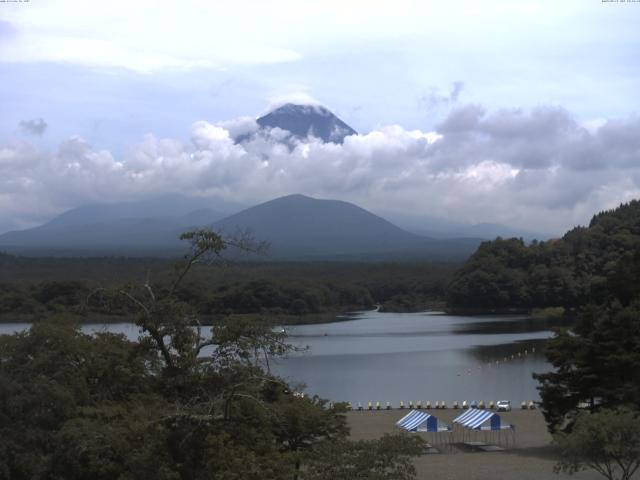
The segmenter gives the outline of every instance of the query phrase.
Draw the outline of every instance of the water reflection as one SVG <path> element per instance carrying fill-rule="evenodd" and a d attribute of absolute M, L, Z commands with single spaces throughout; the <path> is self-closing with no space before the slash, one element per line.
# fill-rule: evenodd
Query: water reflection
<path fill-rule="evenodd" d="M 483 316 L 471 322 L 461 322 L 455 326 L 456 332 L 470 334 L 514 333 L 529 333 L 550 331 L 558 327 L 566 327 L 570 326 L 570 322 L 560 319 L 536 319 L 521 316 L 517 317 L 507 317 L 500 319 L 495 319 L 495 317 L 484 317 L 487 319 L 482 320 Z"/>
<path fill-rule="evenodd" d="M 511 343 L 492 345 L 477 345 L 468 349 L 468 353 L 479 363 L 494 363 L 497 361 L 514 361 L 520 358 L 531 357 L 544 361 L 544 349 L 548 340 L 546 337 L 542 339 L 535 339 L 523 340 Z"/>

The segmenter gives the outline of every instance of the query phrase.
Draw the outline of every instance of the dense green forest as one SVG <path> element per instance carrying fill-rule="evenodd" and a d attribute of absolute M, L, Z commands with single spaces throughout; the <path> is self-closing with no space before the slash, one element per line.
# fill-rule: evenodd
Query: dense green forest
<path fill-rule="evenodd" d="M 199 264 L 175 294 L 195 307 L 206 322 L 231 314 L 257 314 L 270 316 L 281 322 L 306 322 L 331 320 L 337 314 L 355 310 L 371 309 L 378 303 L 384 311 L 416 311 L 444 305 L 445 287 L 457 265 L 430 263 L 360 263 L 326 262 L 304 263 L 263 263 L 255 262 Z M 163 259 L 108 258 L 35 258 L 0 255 L 0 321 L 35 320 L 62 313 L 74 315 L 81 321 L 122 319 L 132 315 L 131 305 L 125 302 L 105 302 L 100 292 L 120 283 L 148 281 L 159 289 L 166 287 L 174 272 L 174 262 Z"/>
<path fill-rule="evenodd" d="M 499 239 L 483 243 L 469 260 L 455 274 L 447 289 L 448 305 L 454 312 L 473 312 L 520 310 L 527 311 L 537 308 L 560 307 L 571 310 L 590 302 L 603 301 L 610 293 L 607 288 L 611 281 L 624 276 L 625 267 L 640 248 L 640 201 L 632 201 L 613 210 L 602 212 L 594 216 L 588 227 L 577 227 L 568 232 L 560 239 L 526 244 L 520 239 Z"/>

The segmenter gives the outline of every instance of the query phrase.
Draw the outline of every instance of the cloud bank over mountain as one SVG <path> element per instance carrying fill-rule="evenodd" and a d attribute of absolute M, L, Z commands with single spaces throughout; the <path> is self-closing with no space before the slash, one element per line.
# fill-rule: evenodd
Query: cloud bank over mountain
<path fill-rule="evenodd" d="M 119 157 L 105 149 L 95 148 L 81 137 L 69 137 L 51 152 L 26 139 L 10 141 L 0 146 L 0 231 L 30 226 L 64 210 L 85 203 L 135 199 L 173 192 L 201 196 L 220 196 L 227 200 L 249 204 L 296 192 L 319 197 L 353 201 L 366 208 L 439 216 L 475 223 L 497 222 L 555 232 L 588 220 L 594 212 L 640 196 L 640 118 L 612 119 L 597 127 L 581 125 L 568 111 L 558 107 L 488 111 L 481 105 L 464 105 L 452 111 L 432 132 L 405 129 L 394 124 L 364 134 L 347 136 L 342 144 L 326 143 L 314 138 L 296 139 L 280 128 L 258 130 L 254 119 L 244 118 L 215 124 L 204 120 L 193 123 L 189 141 L 148 135 Z M 250 131 L 246 141 L 237 143 L 233 140 Z"/>

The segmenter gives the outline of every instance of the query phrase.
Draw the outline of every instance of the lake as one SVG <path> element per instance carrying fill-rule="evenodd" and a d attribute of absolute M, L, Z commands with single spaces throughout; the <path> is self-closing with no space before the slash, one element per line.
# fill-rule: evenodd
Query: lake
<path fill-rule="evenodd" d="M 350 320 L 336 323 L 287 327 L 291 342 L 300 347 L 308 346 L 308 351 L 277 362 L 274 370 L 289 381 L 306 383 L 308 393 L 316 393 L 325 398 L 365 404 L 370 401 L 391 402 L 395 405 L 400 401 L 434 401 L 491 400 L 507 399 L 515 403 L 540 399 L 531 373 L 548 371 L 552 368 L 546 361 L 542 351 L 556 323 L 513 316 L 487 316 L 475 317 L 453 316 L 435 313 L 398 314 L 394 313 L 362 312 L 352 316 Z"/>
<path fill-rule="evenodd" d="M 272 363 L 273 370 L 294 384 L 305 383 L 307 392 L 335 401 L 350 401 L 355 405 L 359 402 L 366 406 L 367 402 L 392 402 L 396 407 L 399 401 L 437 401 L 491 400 L 508 399 L 515 405 L 521 402 L 539 399 L 532 373 L 549 371 L 551 367 L 545 360 L 542 351 L 545 343 L 552 335 L 551 330 L 557 323 L 514 316 L 452 316 L 433 312 L 415 313 L 384 313 L 370 311 L 357 313 L 340 322 L 286 327 L 290 342 L 306 350 Z M 130 339 L 136 339 L 140 332 L 135 325 L 126 323 L 104 325 L 90 324 L 82 326 L 84 332 L 107 331 L 123 333 Z M 28 328 L 28 323 L 0 324 L 0 333 L 10 333 Z"/>

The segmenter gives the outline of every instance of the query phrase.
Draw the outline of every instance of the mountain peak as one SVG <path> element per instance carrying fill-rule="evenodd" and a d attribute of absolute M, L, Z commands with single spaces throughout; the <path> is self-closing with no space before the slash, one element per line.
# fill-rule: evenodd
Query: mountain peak
<path fill-rule="evenodd" d="M 270 114 L 274 113 L 281 114 L 306 115 L 316 115 L 329 116 L 333 115 L 328 109 L 321 105 L 317 104 L 308 104 L 286 103 L 272 109 L 267 113 Z"/>
<path fill-rule="evenodd" d="M 283 202 L 292 201 L 315 201 L 319 200 L 303 194 L 297 193 L 293 193 L 295 194 L 290 194 L 275 198 L 276 199 L 270 200 L 273 201 Z"/>
<path fill-rule="evenodd" d="M 321 139 L 325 142 L 342 143 L 347 136 L 357 134 L 355 130 L 340 119 L 325 107 L 318 105 L 287 103 L 273 110 L 269 113 L 257 119 L 257 123 L 264 128 L 279 128 L 289 131 L 294 137 L 303 138 L 311 136 Z"/>
<path fill-rule="evenodd" d="M 465 257 L 478 245 L 477 241 L 466 241 L 448 240 L 440 242 L 407 232 L 386 220 L 352 203 L 339 200 L 319 199 L 299 194 L 292 194 L 267 201 L 232 215 L 213 224 L 214 230 L 225 233 L 232 233 L 238 231 L 250 231 L 256 239 L 267 241 L 271 245 L 270 252 L 273 258 L 304 259 L 317 259 L 398 258 L 429 258 L 446 259 Z"/>

